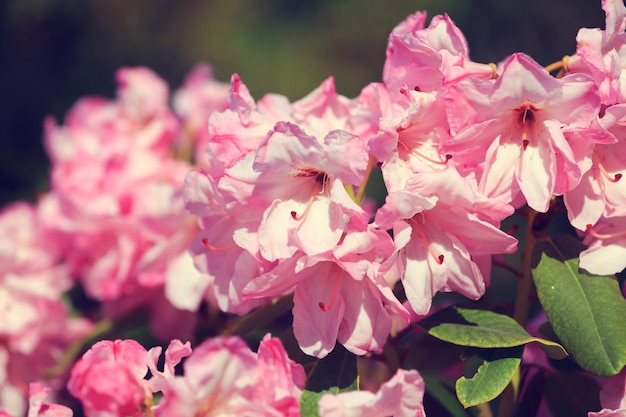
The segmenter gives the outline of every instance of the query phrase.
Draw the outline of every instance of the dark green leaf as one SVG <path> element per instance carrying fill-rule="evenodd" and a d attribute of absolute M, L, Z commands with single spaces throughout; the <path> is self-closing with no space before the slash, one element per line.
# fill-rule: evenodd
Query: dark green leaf
<path fill-rule="evenodd" d="M 626 363 L 626 303 L 621 293 L 615 277 L 605 276 L 593 276 L 579 269 L 575 240 L 565 240 L 561 242 L 543 241 L 535 246 L 533 255 L 536 265 L 533 270 L 533 276 L 539 299 L 554 331 L 567 350 L 581 367 L 597 375 L 613 375 L 619 372 Z"/>
<path fill-rule="evenodd" d="M 300 400 L 301 410 L 301 415 L 319 417 L 318 401 L 323 395 L 328 393 L 335 394 L 342 392 L 357 390 L 358 386 L 357 363 L 356 356 L 339 344 L 337 344 L 333 350 L 327 357 L 317 360 L 308 376 L 307 384 Z"/>
<path fill-rule="evenodd" d="M 464 377 L 459 378 L 456 383 L 456 390 L 457 396 L 462 405 L 467 408 L 491 401 L 503 392 L 518 369 L 520 364 L 523 347 L 517 347 L 513 348 L 493 350 L 493 358 L 484 361 L 472 378 L 468 379 Z"/>
<path fill-rule="evenodd" d="M 459 345 L 483 348 L 505 348 L 519 346 L 533 342 L 540 343 L 551 357 L 558 359 L 566 357 L 567 353 L 563 347 L 555 342 L 531 336 L 511 317 L 485 310 L 474 310 L 455 307 L 451 307 L 435 314 L 419 324 L 426 329 L 429 334 L 442 340 Z"/>

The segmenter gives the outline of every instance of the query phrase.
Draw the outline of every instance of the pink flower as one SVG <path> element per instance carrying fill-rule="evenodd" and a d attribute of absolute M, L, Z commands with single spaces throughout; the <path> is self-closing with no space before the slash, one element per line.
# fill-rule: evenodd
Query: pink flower
<path fill-rule="evenodd" d="M 0 290 L 0 375 L 0 396 L 3 400 L 2 405 L 7 411 L 16 414 L 25 414 L 28 383 L 42 379 L 43 371 L 56 364 L 67 347 L 89 332 L 91 326 L 86 319 L 71 319 L 62 298 L 63 293 L 71 286 L 71 280 L 67 269 L 60 261 L 60 254 L 55 242 L 43 227 L 38 208 L 23 201 L 6 206 L 0 213 Z M 53 389 L 60 389 L 61 377 L 48 381 Z"/>
<path fill-rule="evenodd" d="M 581 28 L 576 36 L 577 50 L 575 55 L 568 59 L 566 68 L 568 72 L 589 74 L 594 80 L 601 95 L 603 104 L 625 103 L 626 97 L 626 78 L 622 69 L 626 56 L 624 50 L 626 43 L 626 35 L 624 31 L 626 27 L 626 9 L 622 0 L 602 0 L 602 7 L 606 14 L 606 29 L 602 30 L 595 28 Z"/>
<path fill-rule="evenodd" d="M 579 230 L 584 230 L 587 224 L 594 224 L 602 217 L 606 218 L 626 215 L 626 180 L 622 180 L 623 175 L 626 174 L 626 162 L 622 156 L 626 151 L 626 143 L 624 139 L 626 132 L 626 105 L 620 104 L 608 107 L 600 122 L 603 127 L 608 129 L 607 134 L 613 136 L 615 143 L 597 143 L 590 152 L 590 167 L 582 177 L 578 186 L 564 194 L 564 200 L 567 210 L 570 223 Z"/>
<path fill-rule="evenodd" d="M 611 275 L 621 272 L 626 266 L 626 216 L 622 216 L 605 219 L 601 218 L 595 225 L 588 224 L 587 229 L 588 233 L 583 242 L 590 247 L 580 253 L 580 257 L 579 267 L 593 274 L 602 275 Z"/>
<path fill-rule="evenodd" d="M 596 87 L 590 78 L 582 74 L 569 75 L 557 80 L 552 77 L 538 64 L 524 54 L 517 53 L 509 57 L 503 64 L 501 76 L 493 83 L 470 79 L 451 85 L 446 98 L 448 117 L 453 136 L 443 147 L 443 152 L 452 154 L 453 160 L 462 171 L 475 171 L 481 192 L 487 196 L 513 202 L 521 192 L 530 207 L 538 211 L 545 212 L 553 194 L 563 194 L 578 184 L 582 173 L 579 165 L 592 144 L 590 140 L 582 152 L 574 152 L 580 147 L 569 144 L 567 132 L 592 128 L 599 110 L 600 102 Z"/>
<path fill-rule="evenodd" d="M 319 411 L 321 417 L 356 417 L 360 416 L 383 417 L 392 415 L 396 417 L 425 417 L 422 403 L 425 389 L 423 379 L 417 371 L 399 369 L 391 379 L 383 384 L 377 393 L 373 393 L 365 391 L 355 391 L 336 394 L 326 394 L 319 400 Z"/>
<path fill-rule="evenodd" d="M 361 225 L 354 224 L 347 231 L 339 244 L 331 251 L 313 256 L 299 255 L 281 262 L 276 268 L 250 282 L 244 289 L 244 295 L 251 297 L 277 295 L 294 290 L 293 324 L 295 336 L 303 352 L 318 357 L 325 357 L 334 347 L 337 340 L 354 354 L 362 355 L 368 352 L 381 350 L 395 322 L 407 326 L 409 314 L 396 298 L 379 272 L 380 265 L 378 261 L 388 256 L 393 248 L 388 233 L 368 227 L 366 213 L 361 213 Z M 359 216 L 355 214 L 352 222 L 358 223 Z"/>
<path fill-rule="evenodd" d="M 41 203 L 46 225 L 54 232 L 56 244 L 63 249 L 72 274 L 84 287 L 90 297 L 105 302 L 105 312 L 113 314 L 130 311 L 141 306 L 151 305 L 153 323 L 162 326 L 154 330 L 158 336 L 183 336 L 179 332 L 190 327 L 189 312 L 176 312 L 171 303 L 179 309 L 196 311 L 199 302 L 184 302 L 172 288 L 183 272 L 187 272 L 183 279 L 193 282 L 209 279 L 194 270 L 192 257 L 186 251 L 198 229 L 194 220 L 184 209 L 182 188 L 184 177 L 191 167 L 187 162 L 173 160 L 174 143 L 179 127 L 177 119 L 168 107 L 168 86 L 155 74 L 146 68 L 125 68 L 118 71 L 117 78 L 119 86 L 117 100 L 93 99 L 80 100 L 68 114 L 64 126 L 58 126 L 51 120 L 46 121 L 46 142 L 52 161 L 52 190 Z M 171 302 L 163 299 L 166 281 Z"/>
<path fill-rule="evenodd" d="M 51 390 L 49 388 L 38 383 L 31 383 L 29 386 L 29 407 L 27 417 L 72 417 L 73 413 L 71 409 L 61 405 L 55 404 L 44 403 L 45 398 Z M 13 415 L 1 409 L 0 410 L 0 417 L 13 417 Z"/>
<path fill-rule="evenodd" d="M 433 18 L 427 28 L 425 27 L 426 17 L 426 12 L 417 12 L 396 26 L 390 34 L 386 54 L 386 58 L 383 74 L 383 81 L 394 97 L 402 89 L 425 91 L 433 91 L 438 90 L 447 85 L 468 77 L 488 79 L 493 77 L 494 71 L 491 66 L 472 62 L 469 58 L 469 52 L 466 40 L 462 33 L 447 15 L 438 15 Z"/>
<path fill-rule="evenodd" d="M 153 413 L 157 417 L 170 417 L 238 415 L 245 416 L 259 415 L 268 416 L 299 416 L 299 399 L 306 379 L 303 368 L 288 358 L 280 341 L 267 335 L 260 344 L 258 354 L 253 353 L 239 337 L 214 338 L 196 347 L 183 365 L 185 376 L 174 376 L 170 373 L 166 378 L 159 380 L 158 388 L 162 390 L 163 397 Z M 175 364 L 180 356 L 166 360 L 166 367 Z"/>
<path fill-rule="evenodd" d="M 152 397 L 143 378 L 148 371 L 147 352 L 139 343 L 133 340 L 115 341 L 101 341 L 97 343 L 73 366 L 67 386 L 69 392 L 80 400 L 87 415 L 91 417 L 115 417 L 138 416 L 142 414 L 142 408 L 146 400 Z"/>
<path fill-rule="evenodd" d="M 404 189 L 390 192 L 383 207 L 376 214 L 375 225 L 382 228 L 392 228 L 396 248 L 393 256 L 387 259 L 383 267 L 384 271 L 397 270 L 402 280 L 408 300 L 416 313 L 423 315 L 429 311 L 433 297 L 437 291 L 454 291 L 477 300 L 485 291 L 485 277 L 489 276 L 488 271 L 483 275 L 475 258 L 487 255 L 515 252 L 517 245 L 517 240 L 498 229 L 490 222 L 483 219 L 500 219 L 511 213 L 506 206 L 480 196 L 471 182 L 461 177 L 452 167 L 448 169 L 417 174 L 408 180 Z"/>

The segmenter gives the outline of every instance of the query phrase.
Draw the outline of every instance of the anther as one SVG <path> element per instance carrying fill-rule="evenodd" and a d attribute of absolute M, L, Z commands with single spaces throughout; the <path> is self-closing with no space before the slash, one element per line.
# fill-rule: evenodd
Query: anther
<path fill-rule="evenodd" d="M 607 239 L 616 237 L 625 236 L 626 234 L 626 230 L 621 231 L 621 232 L 606 234 L 597 233 L 593 228 L 592 224 L 587 224 L 586 227 L 588 233 L 592 236 L 598 239 Z"/>
<path fill-rule="evenodd" d="M 613 178 L 606 170 L 606 169 L 597 156 L 595 152 L 593 152 L 592 155 L 592 159 L 593 161 L 601 172 L 604 177 L 610 182 L 615 183 L 619 181 L 622 177 L 622 173 L 617 173 Z"/>
<path fill-rule="evenodd" d="M 529 141 L 527 140 L 522 140 L 522 150 L 525 151 L 526 151 L 527 147 L 528 147 Z"/>
<path fill-rule="evenodd" d="M 222 247 L 218 247 L 213 245 L 209 242 L 207 238 L 203 238 L 201 241 L 206 248 L 212 251 L 225 251 L 237 247 L 236 243 Z"/>
<path fill-rule="evenodd" d="M 515 224 L 508 230 L 504 232 L 510 235 L 511 235 L 517 232 L 519 228 L 519 225 L 517 224 Z"/>
<path fill-rule="evenodd" d="M 338 292 L 340 279 L 342 274 L 342 269 L 338 269 L 335 279 L 333 290 L 330 301 L 329 302 L 327 306 L 324 302 L 319 302 L 318 307 L 324 312 L 329 312 L 332 307 L 335 301 Z"/>

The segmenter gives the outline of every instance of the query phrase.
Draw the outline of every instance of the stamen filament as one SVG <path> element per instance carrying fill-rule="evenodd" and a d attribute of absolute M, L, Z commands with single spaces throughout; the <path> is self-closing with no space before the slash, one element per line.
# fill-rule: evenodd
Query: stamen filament
<path fill-rule="evenodd" d="M 302 214 L 298 215 L 295 211 L 291 211 L 291 215 L 294 220 L 299 221 L 303 219 L 308 213 L 318 193 L 320 192 L 322 185 L 321 183 L 316 181 L 306 206 L 305 209 Z"/>
<path fill-rule="evenodd" d="M 330 301 L 329 302 L 327 306 L 324 302 L 319 302 L 319 304 L 318 304 L 320 308 L 323 312 L 328 312 L 333 307 L 338 292 L 340 279 L 342 274 L 342 269 L 338 268 L 338 270 L 335 279 L 333 290 Z"/>
<path fill-rule="evenodd" d="M 622 173 L 617 173 L 613 178 L 606 170 L 606 169 L 597 156 L 595 152 L 593 152 L 592 155 L 592 159 L 593 161 L 601 172 L 604 177 L 610 182 L 615 183 L 619 181 L 622 177 Z"/>
<path fill-rule="evenodd" d="M 428 252 L 435 261 L 439 265 L 443 264 L 444 258 L 444 254 L 437 255 L 433 249 L 420 224 L 416 220 L 411 220 L 411 223 L 414 225 L 413 230 L 415 230 L 422 240 L 427 247 Z"/>
<path fill-rule="evenodd" d="M 207 238 L 203 238 L 202 241 L 203 245 L 208 249 L 212 251 L 224 251 L 229 250 L 236 247 L 236 243 L 229 245 L 221 247 L 215 246 L 210 243 L 209 242 Z"/>
<path fill-rule="evenodd" d="M 434 159 L 422 153 L 416 149 L 410 149 L 407 145 L 402 142 L 398 142 L 398 144 L 405 148 L 407 152 L 408 152 L 428 161 L 434 164 L 443 165 L 447 165 L 447 163 L 451 158 L 452 160 L 452 155 L 449 154 L 445 155 L 445 159 L 443 161 Z"/>
<path fill-rule="evenodd" d="M 588 233 L 592 236 L 598 239 L 606 239 L 623 236 L 626 236 L 626 230 L 619 232 L 614 233 L 606 234 L 597 233 L 593 228 L 592 224 L 587 224 L 586 227 Z"/>

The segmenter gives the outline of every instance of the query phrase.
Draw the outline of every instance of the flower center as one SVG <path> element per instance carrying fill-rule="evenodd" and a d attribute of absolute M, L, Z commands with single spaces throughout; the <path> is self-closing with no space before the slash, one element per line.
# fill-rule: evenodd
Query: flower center
<path fill-rule="evenodd" d="M 516 112 L 516 125 L 521 128 L 522 132 L 522 150 L 525 151 L 529 144 L 528 135 L 528 131 L 536 121 L 536 117 L 535 112 L 541 110 L 530 103 L 526 103 L 513 110 Z"/>
<path fill-rule="evenodd" d="M 329 178 L 327 174 L 323 172 L 310 168 L 298 170 L 294 176 L 301 177 L 307 177 L 314 178 L 315 182 L 304 210 L 299 216 L 295 211 L 291 211 L 291 215 L 294 220 L 299 221 L 306 217 L 315 199 L 319 194 L 324 192 L 325 186 Z"/>

